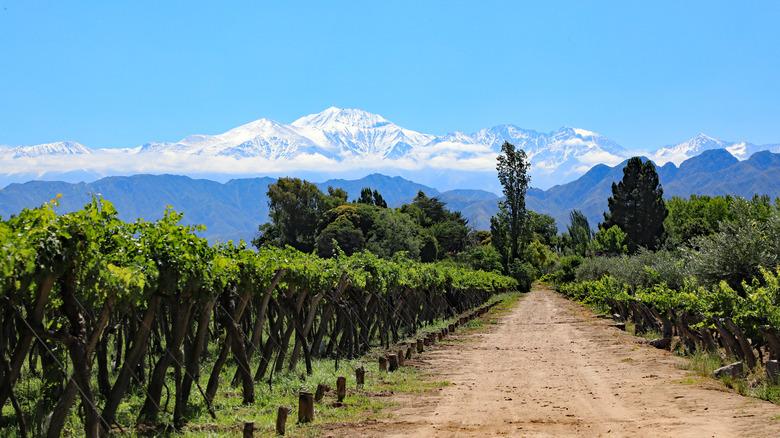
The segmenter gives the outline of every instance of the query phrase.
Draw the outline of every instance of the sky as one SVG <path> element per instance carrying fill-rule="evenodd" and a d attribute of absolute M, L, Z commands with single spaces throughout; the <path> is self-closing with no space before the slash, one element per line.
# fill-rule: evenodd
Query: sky
<path fill-rule="evenodd" d="M 672 1 L 645 2 L 391 1 L 265 2 L 136 1 L 126 2 L 0 0 L 0 145 L 31 145 L 71 139 L 94 149 L 138 146 L 151 141 L 177 141 L 191 134 L 218 134 L 262 117 L 286 123 L 330 107 L 357 108 L 376 113 L 405 128 L 439 136 L 453 131 L 471 132 L 506 123 L 546 133 L 567 125 L 597 132 L 632 150 L 648 150 L 685 141 L 702 132 L 717 139 L 762 144 L 780 142 L 780 2 Z"/>

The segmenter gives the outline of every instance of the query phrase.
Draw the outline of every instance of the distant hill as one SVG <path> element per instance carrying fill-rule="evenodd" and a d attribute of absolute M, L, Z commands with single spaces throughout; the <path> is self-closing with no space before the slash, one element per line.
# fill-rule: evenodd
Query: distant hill
<path fill-rule="evenodd" d="M 38 206 L 62 193 L 60 212 L 76 211 L 90 201 L 92 194 L 99 194 L 114 204 L 123 220 L 132 221 L 140 217 L 150 221 L 160 218 L 167 205 L 183 212 L 186 223 L 207 225 L 207 230 L 202 234 L 213 242 L 242 239 L 251 240 L 255 235 L 258 225 L 268 220 L 268 200 L 266 196 L 268 185 L 277 180 L 271 177 L 236 179 L 224 183 L 175 175 L 136 175 L 125 177 L 107 177 L 91 183 L 76 183 L 31 181 L 23 184 L 12 184 L 0 191 L 0 216 L 6 218 L 28 207 Z M 725 149 L 708 150 L 675 166 L 672 162 L 657 168 L 665 196 L 714 195 L 734 195 L 748 197 L 758 193 L 780 198 L 780 155 L 766 151 L 758 152 L 741 162 Z M 380 192 L 390 207 L 396 207 L 411 201 L 421 189 L 430 197 L 436 196 L 453 210 L 461 211 L 474 229 L 489 229 L 490 219 L 497 211 L 498 196 L 491 192 L 475 189 L 440 192 L 434 188 L 399 177 L 372 174 L 356 180 L 335 179 L 315 184 L 325 192 L 330 185 L 347 190 L 350 202 L 358 197 L 361 189 L 367 187 Z M 612 183 L 621 180 L 625 162 L 613 167 L 598 164 L 575 181 L 545 190 L 529 188 L 526 199 L 528 208 L 555 217 L 561 231 L 565 229 L 570 211 L 577 208 L 587 216 L 593 229 L 603 218 Z"/>
<path fill-rule="evenodd" d="M 688 197 L 692 194 L 713 196 L 722 195 L 731 195 L 749 198 L 756 194 L 767 195 L 773 198 L 780 197 L 780 155 L 766 151 L 757 152 L 744 161 L 740 161 L 724 149 L 707 150 L 681 163 L 679 167 L 670 162 L 656 169 L 666 198 L 675 196 Z M 603 220 L 603 214 L 607 209 L 607 200 L 611 193 L 611 183 L 620 181 L 623 176 L 622 170 L 626 162 L 613 167 L 598 165 L 576 180 L 566 184 L 553 187 L 545 191 L 532 189 L 528 191 L 527 200 L 528 208 L 549 214 L 555 218 L 561 230 L 569 223 L 568 214 L 573 209 L 580 209 L 588 218 L 591 226 L 595 229 L 598 223 Z"/>

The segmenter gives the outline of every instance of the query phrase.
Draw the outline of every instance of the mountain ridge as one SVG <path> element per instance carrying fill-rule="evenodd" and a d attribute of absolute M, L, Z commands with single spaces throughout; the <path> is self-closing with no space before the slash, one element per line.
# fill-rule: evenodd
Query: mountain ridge
<path fill-rule="evenodd" d="M 70 141 L 31 146 L 0 146 L 0 186 L 33 179 L 64 180 L 71 182 L 89 182 L 108 175 L 132 175 L 140 173 L 202 175 L 218 180 L 273 174 L 277 176 L 307 172 L 323 180 L 346 174 L 362 176 L 378 172 L 415 179 L 414 173 L 424 173 L 429 179 L 423 183 L 451 189 L 469 188 L 465 183 L 477 179 L 489 179 L 488 190 L 497 191 L 499 187 L 494 173 L 496 156 L 505 140 L 526 152 L 529 158 L 532 185 L 544 189 L 575 180 L 597 164 L 616 165 L 633 155 L 644 154 L 660 164 L 671 162 L 678 164 L 706 150 L 725 149 L 742 161 L 761 149 L 780 153 L 780 144 L 754 145 L 744 142 L 724 142 L 702 134 L 687 141 L 643 153 L 630 151 L 603 135 L 580 128 L 564 126 L 556 131 L 539 132 L 508 124 L 498 125 L 471 133 L 456 131 L 437 136 L 406 129 L 376 114 L 361 110 L 331 107 L 321 112 L 302 117 L 289 124 L 261 118 L 216 135 L 192 134 L 176 142 L 150 142 L 137 147 L 118 149 L 93 149 Z"/>

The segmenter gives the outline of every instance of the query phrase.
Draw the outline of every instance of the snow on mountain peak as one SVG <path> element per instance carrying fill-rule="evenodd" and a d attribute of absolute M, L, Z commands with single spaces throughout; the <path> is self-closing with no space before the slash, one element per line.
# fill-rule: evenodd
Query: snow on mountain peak
<path fill-rule="evenodd" d="M 391 124 L 391 122 L 376 114 L 357 109 L 340 109 L 335 107 L 331 107 L 321 112 L 303 117 L 294 122 L 290 125 L 303 128 L 308 127 L 329 131 L 333 131 L 349 127 L 360 129 L 372 129 Z"/>
<path fill-rule="evenodd" d="M 357 109 L 342 109 L 331 107 L 322 112 L 303 117 L 297 120 L 290 125 L 317 144 L 323 145 L 327 148 L 338 150 L 341 157 L 358 155 L 380 158 L 389 158 L 400 157 L 415 147 L 430 143 L 436 137 L 405 129 L 376 114 Z"/>
<path fill-rule="evenodd" d="M 42 144 L 31 146 L 18 146 L 10 148 L 9 151 L 14 158 L 29 157 L 33 157 L 45 155 L 68 155 L 89 154 L 93 152 L 92 150 L 76 142 L 70 141 L 61 141 L 52 143 Z"/>

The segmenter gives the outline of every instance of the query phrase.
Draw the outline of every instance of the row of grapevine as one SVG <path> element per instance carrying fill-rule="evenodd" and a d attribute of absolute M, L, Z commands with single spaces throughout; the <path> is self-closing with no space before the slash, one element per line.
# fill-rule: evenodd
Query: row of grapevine
<path fill-rule="evenodd" d="M 169 210 L 159 221 L 122 222 L 110 202 L 96 198 L 81 211 L 61 215 L 55 214 L 56 201 L 0 222 L 0 311 L 2 315 L 0 326 L 0 407 L 13 404 L 21 432 L 25 433 L 25 420 L 35 415 L 21 408 L 14 393 L 16 385 L 34 374 L 43 382 L 36 412 L 48 414 L 46 436 L 58 436 L 77 399 L 83 403 L 84 435 L 94 437 L 126 424 L 117 424 L 117 410 L 132 390 L 145 396 L 137 421 L 156 422 L 163 407 L 173 404 L 173 424 L 180 428 L 186 421 L 186 406 L 201 402 L 213 414 L 212 402 L 221 384 L 240 384 L 244 403 L 253 403 L 258 382 L 287 367 L 293 369 L 302 358 L 311 373 L 311 359 L 318 357 L 356 357 L 379 344 L 387 347 L 439 318 L 455 315 L 485 302 L 492 294 L 514 289 L 517 283 L 508 277 L 432 264 L 415 263 L 399 257 L 390 262 L 367 253 L 323 259 L 289 249 L 265 249 L 257 252 L 231 244 L 212 246 L 197 235 L 198 227 L 181 225 L 181 215 Z M 228 360 L 237 364 L 236 376 L 223 375 Z M 205 386 L 200 385 L 201 375 L 209 377 Z"/>
<path fill-rule="evenodd" d="M 632 287 L 607 276 L 598 281 L 565 284 L 558 289 L 571 298 L 590 304 L 609 309 L 611 314 L 619 315 L 622 320 L 632 320 L 636 325 L 638 333 L 652 330 L 662 334 L 662 339 L 669 340 L 675 335 L 680 337 L 689 353 L 697 349 L 715 352 L 725 352 L 742 361 L 750 368 L 754 368 L 760 360 L 777 360 L 780 356 L 780 337 L 777 332 L 780 327 L 780 270 L 774 272 L 762 270 L 762 280 L 743 285 L 743 291 L 736 291 L 724 282 L 710 288 L 699 286 L 689 281 L 678 291 L 662 283 L 649 288 Z M 669 342 L 661 343 L 668 346 Z"/>

